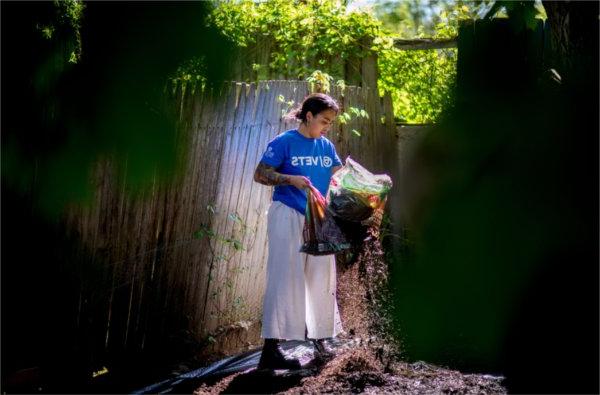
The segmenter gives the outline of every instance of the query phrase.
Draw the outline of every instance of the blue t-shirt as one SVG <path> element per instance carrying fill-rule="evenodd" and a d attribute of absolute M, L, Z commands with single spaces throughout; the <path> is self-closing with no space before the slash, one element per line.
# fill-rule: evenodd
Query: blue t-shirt
<path fill-rule="evenodd" d="M 277 172 L 290 175 L 301 175 L 307 177 L 316 188 L 325 196 L 330 182 L 332 167 L 341 165 L 340 159 L 336 152 L 335 147 L 327 138 L 321 137 L 316 139 L 304 137 L 298 130 L 294 129 L 285 132 L 277 136 L 269 143 L 265 152 L 262 157 L 261 162 L 269 166 L 275 167 Z M 281 185 L 274 188 L 273 201 L 279 201 L 304 215 L 307 201 L 306 192 L 291 185 Z"/>

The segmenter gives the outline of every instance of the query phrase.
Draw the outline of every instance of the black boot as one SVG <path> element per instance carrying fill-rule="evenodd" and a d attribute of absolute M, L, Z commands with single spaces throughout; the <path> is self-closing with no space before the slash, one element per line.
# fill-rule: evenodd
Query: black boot
<path fill-rule="evenodd" d="M 265 339 L 265 341 L 258 366 L 258 369 L 300 369 L 301 365 L 298 359 L 290 359 L 286 358 L 279 346 L 279 339 Z"/>
<path fill-rule="evenodd" d="M 335 357 L 335 351 L 331 347 L 326 344 L 325 339 L 311 339 L 316 351 L 315 356 L 323 360 L 329 360 Z"/>

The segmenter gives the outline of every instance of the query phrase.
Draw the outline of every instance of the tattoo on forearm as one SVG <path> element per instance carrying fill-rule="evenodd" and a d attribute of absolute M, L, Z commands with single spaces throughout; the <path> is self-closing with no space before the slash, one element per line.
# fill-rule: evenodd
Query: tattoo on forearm
<path fill-rule="evenodd" d="M 289 179 L 286 175 L 279 173 L 275 171 L 275 167 L 267 165 L 261 162 L 258 165 L 255 171 L 254 178 L 255 181 L 265 185 L 282 185 L 289 184 Z"/>

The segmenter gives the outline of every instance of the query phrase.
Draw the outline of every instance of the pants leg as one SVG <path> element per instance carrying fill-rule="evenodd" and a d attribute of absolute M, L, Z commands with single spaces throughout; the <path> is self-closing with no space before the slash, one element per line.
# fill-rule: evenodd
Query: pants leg
<path fill-rule="evenodd" d="M 294 210 L 280 202 L 274 201 L 268 211 L 268 248 L 267 277 L 263 308 L 262 337 L 298 340 L 305 340 L 305 295 L 304 272 L 304 254 L 299 253 L 302 237 L 301 233 L 304 217 Z"/>
<path fill-rule="evenodd" d="M 319 256 L 315 256 L 307 255 L 305 270 L 306 298 L 306 323 L 309 338 L 317 339 L 324 338 L 333 337 L 342 331 L 342 327 L 338 309 L 336 294 L 336 276 L 335 255 Z"/>
<path fill-rule="evenodd" d="M 342 331 L 336 298 L 336 273 L 334 256 L 313 256 L 298 252 L 302 243 L 302 231 L 305 218 L 295 210 L 275 200 L 271 205 L 268 215 L 269 254 L 267 264 L 267 280 L 263 308 L 262 338 L 305 340 L 305 327 L 308 331 L 308 337 L 319 338 L 333 337 Z"/>

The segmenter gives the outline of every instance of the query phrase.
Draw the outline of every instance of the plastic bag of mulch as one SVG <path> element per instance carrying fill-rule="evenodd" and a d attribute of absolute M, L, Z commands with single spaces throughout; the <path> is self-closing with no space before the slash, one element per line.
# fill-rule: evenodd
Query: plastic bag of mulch
<path fill-rule="evenodd" d="M 326 200 L 317 189 L 311 186 L 307 193 L 307 203 L 305 217 L 305 222 L 303 232 L 303 244 L 300 251 L 312 255 L 328 255 L 335 254 L 351 247 L 341 230 L 335 221 L 331 212 L 328 207 Z"/>
<path fill-rule="evenodd" d="M 329 188 L 329 207 L 332 213 L 337 217 L 345 221 L 360 222 L 369 219 L 374 213 L 376 209 L 382 208 L 385 203 L 386 197 L 392 186 L 392 179 L 386 174 L 377 175 L 373 174 L 355 161 L 348 157 L 345 162 L 345 165 L 332 176 Z"/>

